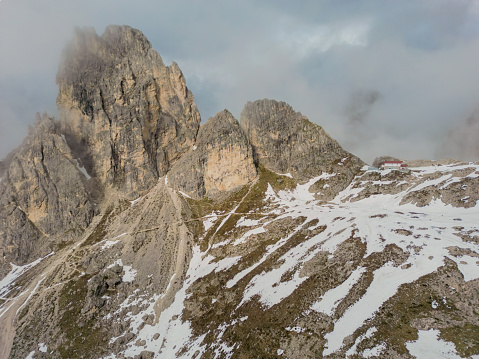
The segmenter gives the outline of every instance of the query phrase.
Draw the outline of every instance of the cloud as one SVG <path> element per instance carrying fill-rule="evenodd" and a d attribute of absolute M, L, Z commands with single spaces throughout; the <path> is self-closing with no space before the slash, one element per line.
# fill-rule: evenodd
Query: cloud
<path fill-rule="evenodd" d="M 479 133 L 479 107 L 464 121 L 458 121 L 457 126 L 450 130 L 442 144 L 441 148 L 438 149 L 438 156 L 445 157 L 447 156 L 457 158 L 461 158 L 465 160 L 476 160 L 479 156 L 479 143 L 478 139 Z"/>
<path fill-rule="evenodd" d="M 354 24 L 314 25 L 304 26 L 306 25 L 296 25 L 295 30 L 290 31 L 291 26 L 286 26 L 286 29 L 280 32 L 278 36 L 278 40 L 292 55 L 298 59 L 306 58 L 312 55 L 325 53 L 335 46 L 347 45 L 352 46 L 360 46 L 364 47 L 368 45 L 368 35 L 370 26 L 367 22 Z"/>
<path fill-rule="evenodd" d="M 353 125 L 359 124 L 360 125 L 364 123 L 367 117 L 371 111 L 372 107 L 381 97 L 380 92 L 373 90 L 369 91 L 363 90 L 358 90 L 351 93 L 349 102 L 346 106 L 345 110 L 345 114 L 350 124 Z"/>
<path fill-rule="evenodd" d="M 323 127 L 346 148 L 369 162 L 378 155 L 389 154 L 404 158 L 433 158 L 450 130 L 457 126 L 457 119 L 467 118 L 479 104 L 478 62 L 479 58 L 479 7 L 475 1 L 435 1 L 429 0 L 386 2 L 379 0 L 352 1 L 305 0 L 298 4 L 286 0 L 226 2 L 219 0 L 200 2 L 190 0 L 164 1 L 62 0 L 24 1 L 2 0 L 0 4 L 0 122 L 0 158 L 21 141 L 28 123 L 32 123 L 35 112 L 55 112 L 56 87 L 54 80 L 61 52 L 75 25 L 94 26 L 100 34 L 109 23 L 127 24 L 142 30 L 166 62 L 176 61 L 183 71 L 204 120 L 227 107 L 237 118 L 245 102 L 265 97 L 285 101 Z"/>

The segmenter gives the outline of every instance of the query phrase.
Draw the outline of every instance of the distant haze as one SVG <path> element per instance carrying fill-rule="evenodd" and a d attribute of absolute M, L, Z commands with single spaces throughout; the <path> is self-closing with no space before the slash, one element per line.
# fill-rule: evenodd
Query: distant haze
<path fill-rule="evenodd" d="M 339 1 L 229 1 L 219 0 L 203 1 L 185 0 L 169 1 L 81 0 L 1 0 L 0 8 L 0 159 L 20 144 L 38 111 L 56 115 L 56 72 L 63 47 L 72 35 L 74 26 L 93 26 L 100 35 L 108 24 L 126 24 L 141 30 L 167 63 L 175 61 L 180 65 L 204 120 L 227 107 L 238 119 L 245 102 L 262 98 L 271 98 L 287 102 L 314 122 L 319 124 L 345 148 L 370 163 L 378 155 L 389 155 L 406 159 L 448 157 L 458 157 L 465 160 L 479 160 L 477 116 L 479 105 L 479 2 L 463 0 Z"/>

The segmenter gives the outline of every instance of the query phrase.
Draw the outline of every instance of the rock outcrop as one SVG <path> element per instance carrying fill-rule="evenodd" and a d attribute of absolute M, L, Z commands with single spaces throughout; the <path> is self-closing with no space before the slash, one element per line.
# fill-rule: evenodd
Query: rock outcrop
<path fill-rule="evenodd" d="M 9 152 L 6 157 L 2 160 L 0 160 L 0 182 L 8 167 L 12 161 L 15 155 L 19 149 L 19 147 Z"/>
<path fill-rule="evenodd" d="M 166 67 L 159 54 L 153 50 L 150 43 L 140 31 L 126 26 L 109 26 L 100 38 L 93 29 L 76 30 L 74 38 L 65 49 L 57 76 L 59 91 L 57 102 L 62 130 L 69 144 L 85 166 L 89 174 L 98 179 L 102 188 L 115 188 L 131 199 L 143 193 L 154 185 L 157 179 L 165 174 L 176 160 L 193 145 L 200 122 L 200 117 L 191 92 L 187 89 L 184 76 L 176 63 Z"/>
<path fill-rule="evenodd" d="M 7 166 L 6 165 L 4 162 L 5 161 L 0 161 L 0 179 L 2 178 Z"/>
<path fill-rule="evenodd" d="M 165 181 L 159 181 L 146 196 L 132 203 L 122 200 L 115 202 L 101 217 L 94 230 L 86 234 L 80 245 L 58 252 L 51 258 L 53 270 L 45 274 L 44 281 L 38 284 L 36 299 L 22 310 L 22 315 L 18 317 L 18 330 L 12 344 L 12 357 L 26 357 L 36 345 L 37 338 L 25 339 L 33 332 L 41 333 L 41 340 L 55 352 L 47 355 L 52 358 L 75 358 L 80 352 L 82 357 L 94 358 L 106 356 L 106 347 L 122 348 L 135 337 L 137 331 L 146 325 L 151 325 L 173 301 L 178 290 L 184 281 L 192 253 L 193 235 L 185 223 L 191 218 L 191 212 L 183 198 L 165 185 Z M 129 329 L 128 324 L 135 314 L 146 310 L 149 314 L 142 314 L 135 329 Z M 131 295 L 146 299 L 131 302 Z M 0 325 L 0 339 L 5 329 Z M 150 302 L 152 295 L 157 298 Z"/>
<path fill-rule="evenodd" d="M 63 136 L 58 133 L 57 123 L 45 114 L 42 119 L 37 113 L 37 120 L 23 144 L 14 156 L 0 184 L 0 248 L 3 248 L 5 259 L 22 264 L 46 251 L 48 237 L 66 233 L 64 239 L 74 238 L 84 230 L 89 224 L 94 215 L 95 211 L 92 199 L 86 188 L 87 179 L 82 172 L 77 161 L 72 154 Z"/>
<path fill-rule="evenodd" d="M 200 128 L 195 146 L 177 162 L 168 175 L 169 180 L 175 188 L 181 190 L 194 198 L 199 199 L 206 195 L 213 198 L 247 184 L 255 178 L 257 174 L 253 159 L 253 152 L 248 140 L 237 121 L 229 111 L 225 110 L 212 117 Z"/>
<path fill-rule="evenodd" d="M 241 113 L 241 125 L 251 142 L 257 162 L 275 172 L 284 174 L 288 173 L 300 180 L 306 180 L 325 173 L 335 173 L 338 186 L 328 197 L 332 196 L 347 185 L 364 163 L 360 159 L 341 148 L 339 144 L 326 133 L 322 127 L 311 122 L 299 112 L 295 112 L 289 104 L 272 100 L 265 99 L 252 102 L 248 102 Z"/>

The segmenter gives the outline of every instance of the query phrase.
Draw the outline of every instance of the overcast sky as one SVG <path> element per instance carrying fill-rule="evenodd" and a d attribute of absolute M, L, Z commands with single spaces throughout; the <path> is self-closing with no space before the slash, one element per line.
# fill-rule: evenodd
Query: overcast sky
<path fill-rule="evenodd" d="M 35 111 L 55 115 L 57 89 L 55 77 L 62 49 L 73 34 L 73 26 L 93 26 L 100 35 L 108 24 L 126 24 L 141 30 L 167 63 L 176 60 L 186 77 L 188 86 L 194 93 L 203 121 L 226 107 L 238 118 L 245 102 L 263 98 L 271 98 L 287 102 L 314 122 L 319 124 L 344 147 L 370 163 L 378 155 L 391 155 L 406 159 L 452 157 L 458 153 L 453 147 L 441 148 L 449 131 L 462 124 L 479 106 L 479 1 L 453 0 L 399 0 L 265 1 L 128 0 L 0 0 L 0 159 L 21 142 L 34 120 Z"/>

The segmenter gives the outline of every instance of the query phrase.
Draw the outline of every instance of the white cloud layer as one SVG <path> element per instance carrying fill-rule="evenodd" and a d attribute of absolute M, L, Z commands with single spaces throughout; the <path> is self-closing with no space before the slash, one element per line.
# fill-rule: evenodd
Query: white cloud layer
<path fill-rule="evenodd" d="M 279 32 L 278 42 L 286 48 L 296 58 L 300 60 L 312 56 L 325 53 L 330 50 L 335 46 L 347 45 L 354 46 L 360 46 L 364 47 L 368 45 L 368 36 L 370 25 L 366 22 L 354 24 L 330 25 L 319 25 L 299 26 L 299 29 L 291 31 L 289 26 Z"/>
<path fill-rule="evenodd" d="M 56 94 L 55 75 L 63 47 L 72 35 L 73 26 L 94 26 L 100 34 L 108 24 L 127 24 L 143 31 L 166 62 L 177 61 L 184 73 L 204 120 L 227 107 L 237 118 L 245 102 L 261 98 L 272 98 L 285 101 L 323 127 L 346 148 L 370 163 L 378 155 L 388 154 L 404 158 L 433 158 L 437 155 L 446 156 L 468 155 L 466 159 L 479 160 L 479 153 L 444 145 L 450 130 L 460 126 L 479 106 L 479 4 L 475 1 L 418 0 L 390 2 L 380 0 L 346 1 L 307 0 L 297 3 L 285 0 L 228 2 L 219 0 L 200 2 L 192 0 L 165 1 L 61 0 L 1 0 L 0 5 L 0 140 L 0 158 L 21 142 L 34 118 L 35 112 L 45 110 L 54 115 Z M 378 96 L 373 102 L 368 100 L 372 93 Z"/>

